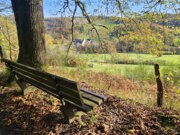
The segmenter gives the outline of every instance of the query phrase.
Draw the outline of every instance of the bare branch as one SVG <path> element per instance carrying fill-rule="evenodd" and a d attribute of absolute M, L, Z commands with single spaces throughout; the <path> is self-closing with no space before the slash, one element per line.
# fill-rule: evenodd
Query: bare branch
<path fill-rule="evenodd" d="M 64 3 L 64 4 L 60 10 L 56 12 L 55 16 L 56 15 L 60 13 L 61 13 L 62 16 L 63 12 L 64 14 L 67 8 L 68 8 L 71 13 L 71 9 L 69 7 L 69 0 L 66 0 Z"/>
<path fill-rule="evenodd" d="M 71 27 L 72 33 L 72 38 L 71 42 L 68 47 L 66 58 L 67 58 L 71 47 L 74 41 L 74 20 L 77 9 L 77 3 L 75 1 L 75 7 L 72 18 L 72 29 Z"/>
<path fill-rule="evenodd" d="M 146 8 L 149 8 L 147 10 L 142 13 L 146 14 L 149 13 L 152 9 L 156 7 L 165 0 L 159 0 L 152 5 Z M 153 2 L 155 1 L 151 0 L 151 2 L 149 2 L 146 0 L 147 4 L 149 5 Z"/>
<path fill-rule="evenodd" d="M 123 19 L 123 16 L 127 18 L 128 18 L 122 7 L 122 5 L 120 1 L 118 0 L 116 0 L 117 5 L 120 11 L 121 15 L 122 22 L 126 29 L 126 32 L 128 30 L 127 26 Z M 142 35 L 142 32 L 137 21 L 133 18 L 129 18 L 131 19 L 128 21 L 132 22 L 130 21 L 134 22 L 138 29 L 141 33 Z M 127 4 L 127 3 L 126 2 L 126 4 Z M 132 27 L 133 27 L 133 26 L 132 25 Z"/>
<path fill-rule="evenodd" d="M 80 2 L 82 1 L 77 0 L 77 4 L 78 6 L 81 10 L 83 15 L 87 20 L 90 25 L 91 25 L 92 29 L 90 30 L 95 30 L 96 33 L 98 37 L 99 43 L 99 45 L 102 49 L 102 43 L 99 32 L 98 31 L 95 26 L 97 25 L 93 24 L 91 20 L 86 11 L 84 3 Z"/>

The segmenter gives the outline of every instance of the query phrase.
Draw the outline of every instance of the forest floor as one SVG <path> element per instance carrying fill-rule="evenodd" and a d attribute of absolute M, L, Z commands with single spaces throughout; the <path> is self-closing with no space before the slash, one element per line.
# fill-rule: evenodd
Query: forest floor
<path fill-rule="evenodd" d="M 56 99 L 40 91 L 35 88 L 30 88 L 34 90 L 27 91 L 23 97 L 18 94 L 16 86 L 10 87 L 0 86 L 0 135 L 15 134 L 51 134 L 55 133 L 60 134 L 82 134 L 86 135 L 97 134 L 146 134 L 180 134 L 180 113 L 176 111 L 164 109 L 153 108 L 149 108 L 143 105 L 127 100 L 123 100 L 119 98 L 107 95 L 103 91 L 94 89 L 86 84 L 80 85 L 86 89 L 90 89 L 93 91 L 98 91 L 99 94 L 102 94 L 108 97 L 108 100 L 86 115 L 83 115 L 81 120 L 77 120 L 70 124 L 65 124 L 63 121 L 63 117 L 60 110 L 61 103 Z"/>

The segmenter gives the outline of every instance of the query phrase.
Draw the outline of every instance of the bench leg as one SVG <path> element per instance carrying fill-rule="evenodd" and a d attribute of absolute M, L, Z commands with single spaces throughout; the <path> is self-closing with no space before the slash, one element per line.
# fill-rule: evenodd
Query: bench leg
<path fill-rule="evenodd" d="M 62 112 L 66 123 L 71 123 L 71 119 L 75 116 L 75 112 L 74 107 L 70 104 L 66 102 L 67 103 L 62 103 L 62 106 L 60 108 L 61 112 Z"/>
<path fill-rule="evenodd" d="M 15 79 L 15 75 L 11 72 L 6 82 L 7 83 L 9 84 Z"/>
<path fill-rule="evenodd" d="M 19 79 L 16 81 L 19 86 L 21 89 L 21 95 L 24 96 L 24 91 L 27 87 L 25 82 L 21 79 Z"/>
<path fill-rule="evenodd" d="M 71 124 L 74 120 L 78 119 L 76 120 L 80 120 L 82 115 L 86 114 L 85 113 L 81 111 L 77 110 L 77 108 L 76 108 L 72 105 L 66 102 L 66 104 L 61 106 L 60 109 L 63 114 L 65 122 L 69 124 L 70 122 Z"/>

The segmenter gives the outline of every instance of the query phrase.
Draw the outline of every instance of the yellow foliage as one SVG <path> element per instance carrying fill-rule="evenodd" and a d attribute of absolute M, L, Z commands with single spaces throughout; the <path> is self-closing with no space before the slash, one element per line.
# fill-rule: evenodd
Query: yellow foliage
<path fill-rule="evenodd" d="M 3 36 L 4 41 L 4 45 L 6 45 L 8 43 L 7 39 L 8 41 L 7 37 L 8 39 L 8 34 L 9 34 L 11 42 L 13 43 L 11 44 L 17 47 L 18 43 L 17 32 L 15 23 L 9 19 L 5 17 L 2 17 L 1 15 L 0 20 L 0 25 L 2 28 L 1 33 Z"/>
<path fill-rule="evenodd" d="M 53 43 L 53 39 L 50 35 L 46 34 L 45 35 L 45 40 L 47 45 L 52 45 Z"/>
<path fill-rule="evenodd" d="M 10 47 L 11 49 L 12 57 L 16 58 L 16 57 L 18 53 L 18 42 L 17 31 L 16 26 L 14 21 L 7 17 L 1 16 L 0 17 L 0 28 L 1 26 L 0 35 L 0 44 L 2 47 L 5 53 L 5 54 L 9 54 L 10 52 Z"/>

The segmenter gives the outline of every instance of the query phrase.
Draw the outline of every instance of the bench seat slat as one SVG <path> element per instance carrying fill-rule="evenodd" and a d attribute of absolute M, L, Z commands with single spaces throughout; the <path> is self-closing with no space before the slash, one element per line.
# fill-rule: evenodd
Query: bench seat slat
<path fill-rule="evenodd" d="M 92 110 L 92 108 L 86 105 L 81 106 L 73 103 L 73 102 L 70 101 L 66 99 L 64 99 L 64 101 L 69 103 L 75 106 L 82 111 L 87 112 L 88 112 Z"/>
<path fill-rule="evenodd" d="M 98 98 L 92 95 L 82 92 L 81 91 L 82 97 L 95 103 L 99 105 L 104 101 L 100 98 Z"/>
<path fill-rule="evenodd" d="M 104 101 L 108 100 L 107 99 L 106 97 L 100 95 L 90 91 L 88 91 L 82 88 L 80 88 L 80 91 L 94 96 L 103 100 Z"/>
<path fill-rule="evenodd" d="M 84 104 L 90 107 L 91 107 L 91 109 L 95 108 L 97 105 L 97 104 L 91 101 L 84 98 L 83 99 Z"/>
<path fill-rule="evenodd" d="M 32 74 L 29 72 L 23 70 L 16 67 L 13 67 L 13 70 L 23 74 L 39 82 L 41 82 L 47 85 L 48 86 L 53 87 L 51 88 L 56 88 L 56 86 L 55 82 L 54 82 L 47 80 L 43 79 L 43 78 L 36 75 Z M 62 84 L 58 84 L 60 85 L 60 90 L 63 91 L 63 92 L 69 94 L 74 96 L 72 97 L 80 98 L 80 95 L 78 91 L 64 86 Z"/>
<path fill-rule="evenodd" d="M 56 95 L 56 98 L 58 94 L 59 96 L 59 92 L 55 89 L 54 89 L 51 87 L 47 86 L 47 85 L 37 81 L 32 78 L 31 78 L 16 71 L 13 71 L 17 76 L 23 79 L 27 82 L 37 87 L 46 91 L 46 92 L 48 91 L 50 93 L 54 93 L 50 95 Z M 76 98 L 72 96 L 67 94 L 66 92 L 65 94 L 62 90 L 63 98 L 64 98 L 68 99 L 74 102 L 74 103 L 82 106 L 83 104 L 81 100 L 79 99 L 81 98 Z"/>

